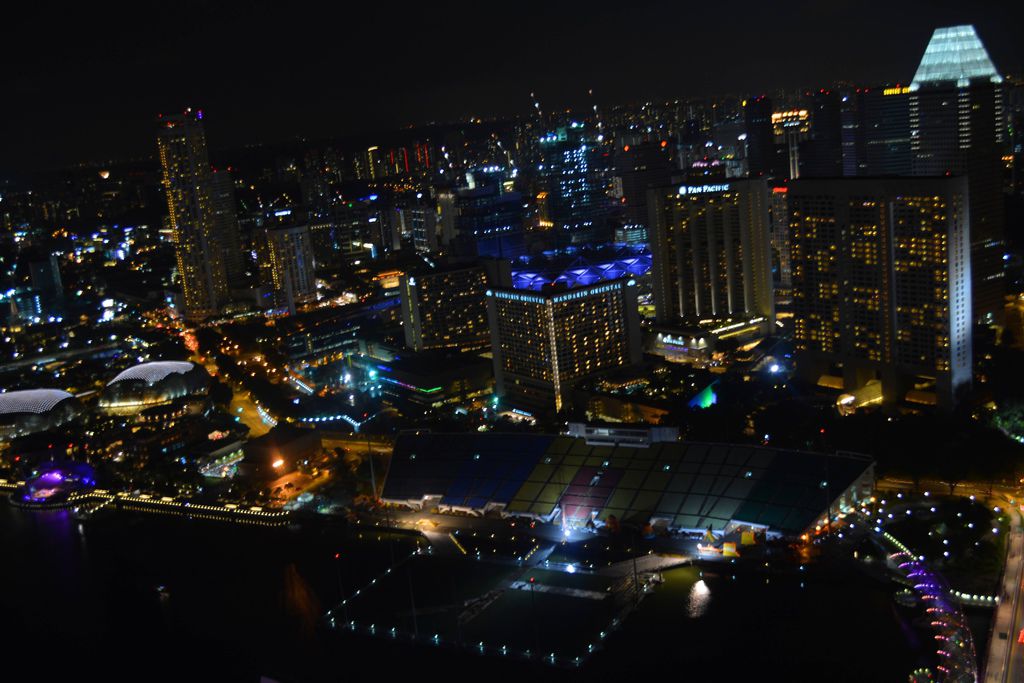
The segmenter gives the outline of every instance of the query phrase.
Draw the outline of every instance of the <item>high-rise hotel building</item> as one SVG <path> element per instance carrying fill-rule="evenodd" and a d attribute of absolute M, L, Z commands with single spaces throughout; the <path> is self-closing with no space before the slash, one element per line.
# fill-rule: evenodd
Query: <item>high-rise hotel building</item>
<path fill-rule="evenodd" d="M 401 276 L 399 282 L 403 328 L 407 348 L 417 351 L 436 349 L 467 351 L 485 348 L 490 342 L 486 297 L 489 279 L 486 267 L 475 263 L 459 263 L 418 270 Z"/>
<path fill-rule="evenodd" d="M 493 289 L 488 292 L 488 307 L 497 395 L 513 407 L 542 412 L 559 411 L 569 404 L 573 385 L 579 380 L 603 371 L 639 362 L 642 355 L 635 280 L 620 279 L 577 288 L 547 287 L 539 292 L 510 289 Z"/>
<path fill-rule="evenodd" d="M 873 380 L 880 382 L 883 402 L 953 405 L 959 388 L 970 386 L 972 374 L 971 328 L 972 324 L 968 182 L 963 176 L 934 178 L 810 179 L 795 181 L 788 185 L 795 345 L 797 372 L 809 381 L 856 392 Z"/>
<path fill-rule="evenodd" d="M 1005 249 L 1001 157 L 1006 132 L 1003 108 L 1003 82 L 972 25 L 937 28 L 931 37 L 909 89 L 910 150 L 912 174 L 922 176 L 965 175 L 968 179 L 974 316 L 980 321 L 995 322 L 1000 319 L 1004 304 L 1005 285 L 1003 263 Z"/>
<path fill-rule="evenodd" d="M 657 322 L 661 324 L 686 323 L 760 317 L 770 322 L 774 317 L 768 187 L 765 180 L 757 178 L 702 185 L 685 184 L 649 190 L 648 195 L 648 236 L 653 257 L 652 280 Z"/>
<path fill-rule="evenodd" d="M 185 315 L 193 319 L 201 319 L 216 314 L 229 299 L 229 271 L 238 270 L 237 256 L 234 251 L 239 249 L 238 226 L 234 216 L 233 199 L 229 176 L 214 173 L 210 167 L 202 121 L 202 112 L 189 109 L 179 115 L 162 115 L 158 121 L 158 146 L 170 223 L 175 244 L 177 267 L 183 290 Z"/>

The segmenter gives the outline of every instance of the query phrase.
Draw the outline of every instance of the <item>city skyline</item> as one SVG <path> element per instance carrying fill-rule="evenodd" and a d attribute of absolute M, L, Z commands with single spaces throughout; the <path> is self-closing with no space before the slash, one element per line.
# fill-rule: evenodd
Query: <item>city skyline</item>
<path fill-rule="evenodd" d="M 314 12 L 284 11 L 265 5 L 244 13 L 232 6 L 185 5 L 172 16 L 123 17 L 71 14 L 54 27 L 49 49 L 42 50 L 31 40 L 43 18 L 36 9 L 15 12 L 5 29 L 3 56 L 20 67 L 7 78 L 8 95 L 19 105 L 0 113 L 0 130 L 7 130 L 0 178 L 77 164 L 154 156 L 147 125 L 158 112 L 197 107 L 211 111 L 210 134 L 219 149 L 304 139 L 327 140 L 437 122 L 455 122 L 469 117 L 506 118 L 531 114 L 531 92 L 549 109 L 710 96 L 755 94 L 781 88 L 815 87 L 841 81 L 867 85 L 909 81 L 934 26 L 973 22 L 1002 72 L 1024 69 L 1024 50 L 1009 28 L 1020 10 L 997 3 L 966 8 L 960 3 L 858 3 L 800 4 L 784 17 L 751 3 L 727 11 L 709 6 L 689 7 L 684 15 L 671 7 L 648 1 L 632 8 L 623 28 L 609 4 L 583 14 L 568 7 L 529 5 L 495 26 L 449 12 L 417 9 L 395 16 L 364 7 L 307 21 Z M 484 36 L 482 41 L 427 40 L 446 35 Z M 703 27 L 728 26 L 720 35 Z M 574 73 L 568 88 L 563 75 L 566 69 Z M 361 30 L 369 26 L 385 27 L 381 32 Z M 776 41 L 765 25 L 780 32 Z"/>
<path fill-rule="evenodd" d="M 542 4 L 319 7 L 185 2 L 154 8 L 19 9 L 0 40 L 13 106 L 0 108 L 0 542 L 0 608 L 11 624 L 9 672 L 29 663 L 35 680 L 345 682 L 374 666 L 373 676 L 574 682 L 664 677 L 667 670 L 697 681 L 871 681 L 1019 683 L 1024 669 L 1024 81 L 1019 8 L 946 2 Z"/>

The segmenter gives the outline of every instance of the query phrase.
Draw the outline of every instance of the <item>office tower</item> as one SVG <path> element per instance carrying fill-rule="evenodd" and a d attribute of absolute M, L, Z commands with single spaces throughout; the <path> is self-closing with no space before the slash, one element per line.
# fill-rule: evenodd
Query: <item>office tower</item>
<path fill-rule="evenodd" d="M 815 91 L 809 91 L 804 94 L 804 105 L 809 115 L 809 132 L 806 140 L 801 143 L 800 160 L 800 177 L 843 177 L 843 126 L 842 98 L 837 91 L 826 89 Z"/>
<path fill-rule="evenodd" d="M 58 257 L 54 254 L 47 255 L 44 251 L 32 249 L 27 256 L 31 287 L 9 289 L 7 297 L 20 317 L 29 323 L 46 321 L 61 317 L 64 311 L 64 290 L 60 272 Z"/>
<path fill-rule="evenodd" d="M 1007 119 L 1008 131 L 1007 140 L 1009 149 L 1010 177 L 1009 185 L 1013 193 L 1018 194 L 1024 193 L 1024 81 L 1017 79 L 1008 85 L 1006 94 L 1007 104 Z"/>
<path fill-rule="evenodd" d="M 770 176 L 783 175 L 783 168 L 780 169 L 778 149 L 775 139 L 772 104 L 771 100 L 763 94 L 743 102 L 746 135 L 748 171 L 752 177 L 765 175 Z"/>
<path fill-rule="evenodd" d="M 864 174 L 862 170 L 865 155 L 863 130 L 861 130 L 862 118 L 860 107 L 860 102 L 857 96 L 861 90 L 845 91 L 841 93 L 840 101 L 842 176 L 851 177 Z"/>
<path fill-rule="evenodd" d="M 367 149 L 366 156 L 366 166 L 369 179 L 379 179 L 385 175 L 382 158 L 382 153 L 379 146 L 372 146 Z"/>
<path fill-rule="evenodd" d="M 770 246 L 769 199 L 766 180 L 759 178 L 704 185 L 681 185 L 649 190 L 649 237 L 653 259 L 652 282 L 657 321 L 661 323 L 692 322 L 708 319 L 723 319 L 738 316 L 758 316 L 771 320 L 774 316 Z"/>
<path fill-rule="evenodd" d="M 335 188 L 343 179 L 343 170 L 345 166 L 342 156 L 332 147 L 307 151 L 304 159 L 301 180 L 301 188 L 303 203 L 320 210 L 324 210 L 331 206 L 335 197 Z"/>
<path fill-rule="evenodd" d="M 376 258 L 387 246 L 394 247 L 393 235 L 390 228 L 390 216 L 377 194 L 370 194 L 359 198 L 337 202 L 331 210 L 316 220 L 316 250 L 330 257 L 331 261 L 349 264 L 355 263 L 367 258 Z"/>
<path fill-rule="evenodd" d="M 810 136 L 810 112 L 806 109 L 794 109 L 771 113 L 771 120 L 776 141 L 785 149 L 788 162 L 788 177 L 794 179 L 800 176 L 802 165 L 800 157 L 802 145 Z"/>
<path fill-rule="evenodd" d="M 613 196 L 619 200 L 622 214 L 622 225 L 616 228 L 616 234 L 630 237 L 630 239 L 615 241 L 646 241 L 647 227 L 647 189 L 666 185 L 670 182 L 675 166 L 673 156 L 676 149 L 666 140 L 652 140 L 631 144 L 623 144 L 618 147 L 614 157 Z"/>
<path fill-rule="evenodd" d="M 309 229 L 306 224 L 294 225 L 271 225 L 264 228 L 257 237 L 257 256 L 262 285 L 267 289 L 272 307 L 276 309 L 285 308 L 294 315 L 297 304 L 315 300 L 316 292 L 314 261 Z"/>
<path fill-rule="evenodd" d="M 990 322 L 997 320 L 1003 309 L 1004 281 L 1003 265 L 1004 243 L 1001 150 L 1005 132 L 1002 108 L 1002 81 L 973 27 L 968 25 L 935 29 L 910 87 L 909 112 L 911 135 L 912 170 L 914 175 L 933 176 L 950 174 L 968 176 L 973 299 L 975 316 L 979 321 Z"/>
<path fill-rule="evenodd" d="M 421 195 L 417 195 L 417 199 L 413 202 L 399 203 L 392 207 L 391 212 L 390 223 L 395 234 L 409 237 L 416 252 L 426 254 L 438 252 L 439 244 L 437 230 L 437 209 L 432 203 L 424 201 Z"/>
<path fill-rule="evenodd" d="M 188 109 L 181 115 L 160 116 L 158 123 L 158 147 L 168 208 L 169 219 L 175 245 L 178 272 L 184 293 L 185 316 L 200 319 L 214 315 L 229 298 L 228 254 L 238 246 L 237 220 L 233 220 L 233 195 L 228 196 L 229 176 L 213 173 L 209 164 L 201 111 Z"/>
<path fill-rule="evenodd" d="M 855 95 L 858 105 L 863 152 L 859 163 L 858 175 L 872 176 L 887 175 L 911 175 L 909 86 L 896 85 L 861 90 Z"/>
<path fill-rule="evenodd" d="M 791 255 L 789 228 L 788 187 L 784 185 L 777 185 L 771 188 L 770 221 L 771 230 L 770 237 L 774 268 L 774 275 L 773 280 L 779 293 L 787 297 L 792 287 L 792 278 Z"/>
<path fill-rule="evenodd" d="M 538 292 L 509 289 L 491 289 L 487 298 L 497 396 L 514 407 L 545 412 L 558 412 L 569 405 L 573 385 L 579 380 L 599 372 L 639 362 L 641 353 L 637 292 L 634 280 L 620 279 L 577 288 L 547 287 Z"/>
<path fill-rule="evenodd" d="M 332 210 L 321 211 L 311 212 L 308 225 L 309 229 L 311 246 L 315 264 L 319 267 L 325 269 L 337 269 L 344 262 L 342 252 L 344 246 L 341 232 Z"/>
<path fill-rule="evenodd" d="M 460 264 L 421 270 L 417 272 L 404 274 L 400 278 L 401 310 L 406 346 L 417 351 L 432 349 L 474 350 L 488 347 L 490 340 L 485 293 L 488 287 L 487 270 L 481 265 Z"/>
<path fill-rule="evenodd" d="M 546 191 L 548 218 L 552 223 L 558 242 L 576 244 L 606 240 L 610 234 L 609 223 L 610 200 L 606 193 L 605 156 L 596 135 L 589 135 L 583 123 L 574 122 L 545 135 L 539 139 L 540 158 L 539 175 L 542 188 Z"/>
<path fill-rule="evenodd" d="M 934 403 L 947 408 L 953 405 L 961 388 L 971 385 L 971 320 L 968 182 L 964 177 L 873 179 L 801 180 L 788 184 L 792 260 L 794 331 L 798 372 L 808 380 L 854 392 L 873 380 L 881 381 L 882 400 L 890 404 L 903 402 Z"/>
<path fill-rule="evenodd" d="M 503 192 L 500 185 L 493 184 L 467 188 L 441 191 L 438 196 L 438 207 L 442 244 L 454 253 L 465 256 L 482 256 L 502 258 L 514 258 L 525 254 L 525 218 L 523 196 L 517 192 Z"/>
<path fill-rule="evenodd" d="M 209 203 L 214 234 L 223 253 L 223 259 L 229 288 L 239 286 L 243 279 L 245 272 L 233 180 L 229 171 L 216 171 L 211 173 L 209 185 Z"/>
<path fill-rule="evenodd" d="M 63 299 L 64 293 L 58 258 L 55 253 L 47 256 L 42 255 L 31 259 L 29 263 L 31 284 L 33 290 L 40 294 L 44 300 L 52 304 L 58 302 Z"/>

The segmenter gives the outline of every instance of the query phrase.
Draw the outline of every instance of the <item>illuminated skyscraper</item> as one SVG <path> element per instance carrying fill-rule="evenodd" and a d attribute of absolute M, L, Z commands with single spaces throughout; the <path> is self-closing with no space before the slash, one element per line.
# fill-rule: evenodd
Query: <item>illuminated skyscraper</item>
<path fill-rule="evenodd" d="M 309 229 L 306 224 L 267 226 L 257 237 L 257 255 L 261 280 L 271 297 L 273 308 L 285 308 L 293 315 L 296 311 L 296 304 L 314 300 L 316 296 L 314 261 Z"/>
<path fill-rule="evenodd" d="M 599 372 L 639 362 L 641 358 L 641 348 L 636 284 L 632 279 L 621 279 L 573 289 L 548 287 L 539 292 L 496 288 L 489 292 L 488 307 L 497 395 L 514 407 L 545 412 L 558 411 L 567 406 L 575 382 Z"/>
<path fill-rule="evenodd" d="M 771 245 L 773 256 L 773 262 L 777 268 L 773 278 L 781 296 L 788 299 L 789 293 L 792 287 L 792 277 L 791 256 L 789 232 L 789 214 L 787 197 L 788 189 L 787 185 L 777 185 L 772 187 L 770 212 L 771 220 Z"/>
<path fill-rule="evenodd" d="M 487 347 L 490 341 L 485 294 L 489 285 L 486 270 L 482 265 L 465 264 L 448 267 L 444 266 L 401 276 L 399 285 L 401 299 L 403 328 L 407 347 L 417 351 L 433 349 L 474 350 Z"/>
<path fill-rule="evenodd" d="M 239 251 L 238 228 L 234 213 L 230 176 L 213 173 L 209 164 L 201 112 L 189 109 L 180 115 L 163 116 L 159 118 L 158 145 L 170 223 L 174 238 L 178 271 L 184 294 L 185 313 L 188 318 L 200 319 L 214 315 L 229 299 L 229 271 L 241 270 L 240 259 L 235 261 L 235 252 Z"/>
<path fill-rule="evenodd" d="M 587 134 L 584 124 L 573 122 L 540 138 L 539 143 L 541 161 L 539 171 L 542 187 L 547 193 L 547 214 L 557 232 L 557 239 L 575 244 L 606 240 L 609 235 L 609 218 L 610 200 L 606 192 L 606 156 L 597 137 Z"/>
<path fill-rule="evenodd" d="M 970 229 L 974 314 L 980 320 L 993 321 L 1001 314 L 1005 289 L 1003 268 L 1004 240 L 1001 153 L 1005 132 L 1002 81 L 972 25 L 936 29 L 926 49 L 910 87 L 909 98 L 910 137 L 912 173 L 921 176 L 966 175 L 968 180 L 970 211 Z"/>
<path fill-rule="evenodd" d="M 765 179 L 759 178 L 704 185 L 679 185 L 649 190 L 648 201 L 650 214 L 648 234 L 653 257 L 652 282 L 657 321 L 662 324 L 739 317 L 763 317 L 770 322 L 774 315 L 770 245 L 769 194 Z"/>
<path fill-rule="evenodd" d="M 469 188 L 459 188 L 440 192 L 438 198 L 441 244 L 451 252 L 466 256 L 479 256 L 505 258 L 514 258 L 525 254 L 526 248 L 524 234 L 524 202 L 521 194 L 517 192 L 504 192 L 499 184 L 492 184 Z"/>
<path fill-rule="evenodd" d="M 960 388 L 970 386 L 972 369 L 968 183 L 963 177 L 874 179 L 802 180 L 791 182 L 787 190 L 792 261 L 794 329 L 798 372 L 810 381 L 850 391 L 859 390 L 873 380 L 880 381 L 882 400 L 891 404 L 907 401 L 951 407 Z"/>
<path fill-rule="evenodd" d="M 806 109 L 794 109 L 772 113 L 771 120 L 776 141 L 785 147 L 788 160 L 788 177 L 794 179 L 799 178 L 803 165 L 800 156 L 804 143 L 810 138 L 811 125 L 810 112 Z"/>
<path fill-rule="evenodd" d="M 397 203 L 391 208 L 390 225 L 394 234 L 410 236 L 415 252 L 428 254 L 437 252 L 439 246 L 437 230 L 438 211 L 435 205 L 418 196 L 416 201 L 409 201 Z"/>

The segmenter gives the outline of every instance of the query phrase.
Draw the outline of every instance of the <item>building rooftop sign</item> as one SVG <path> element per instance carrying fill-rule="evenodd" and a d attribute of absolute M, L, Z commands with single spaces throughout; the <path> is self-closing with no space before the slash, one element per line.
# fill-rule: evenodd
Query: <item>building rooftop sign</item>
<path fill-rule="evenodd" d="M 726 192 L 730 189 L 730 184 L 726 183 L 720 184 L 696 185 L 680 185 L 678 193 L 681 196 Z"/>

